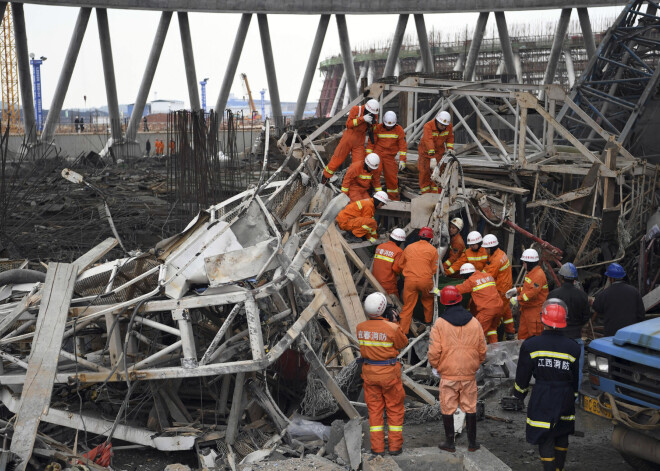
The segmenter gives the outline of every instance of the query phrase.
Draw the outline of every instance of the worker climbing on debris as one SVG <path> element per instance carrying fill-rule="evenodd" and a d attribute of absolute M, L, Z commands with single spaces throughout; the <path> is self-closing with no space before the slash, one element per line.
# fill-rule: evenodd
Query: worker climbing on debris
<path fill-rule="evenodd" d="M 531 248 L 525 250 L 520 258 L 527 273 L 524 279 L 522 288 L 511 288 L 505 295 L 509 299 L 512 306 L 520 305 L 520 316 L 518 336 L 518 340 L 523 340 L 533 336 L 537 336 L 541 334 L 543 330 L 543 325 L 541 322 L 541 309 L 548 296 L 548 286 L 545 274 L 539 264 L 539 256 L 537 251 Z"/>
<path fill-rule="evenodd" d="M 530 443 L 539 446 L 539 451 L 544 471 L 564 470 L 569 440 L 567 436 L 575 432 L 575 399 L 578 394 L 578 368 L 580 352 L 580 345 L 565 337 L 559 329 L 566 327 L 567 306 L 564 302 L 555 298 L 549 298 L 542 306 L 541 320 L 545 328 L 540 336 L 530 338 L 521 344 L 513 393 L 516 398 L 523 401 L 530 387 L 530 381 L 533 375 L 536 381 L 533 387 L 527 410 L 526 440 Z"/>
<path fill-rule="evenodd" d="M 361 241 L 366 240 L 372 243 L 376 242 L 378 236 L 377 231 L 378 224 L 374 218 L 375 210 L 380 208 L 389 201 L 386 192 L 380 191 L 374 194 L 372 198 L 368 198 L 350 203 L 339 213 L 336 219 L 338 225 L 341 230 L 352 232 L 353 236 Z"/>
<path fill-rule="evenodd" d="M 397 284 L 397 272 L 394 271 L 395 262 L 399 259 L 403 251 L 400 247 L 402 243 L 406 240 L 406 234 L 404 230 L 396 227 L 391 233 L 388 241 L 377 246 L 374 256 L 372 271 L 374 276 L 388 294 L 393 295 L 400 296 Z"/>
<path fill-rule="evenodd" d="M 402 432 L 404 417 L 404 403 L 405 395 L 401 378 L 401 366 L 397 360 L 398 352 L 408 344 L 408 340 L 397 324 L 382 317 L 387 307 L 387 299 L 381 292 L 368 295 L 364 302 L 364 311 L 370 319 L 357 325 L 356 331 L 363 363 L 362 372 L 364 395 L 369 414 L 371 450 L 374 455 L 385 455 L 385 436 L 383 412 L 386 412 L 388 428 L 388 447 L 390 455 L 399 455 L 402 451 L 403 439 Z"/>
<path fill-rule="evenodd" d="M 466 413 L 468 444 L 468 451 L 475 451 L 481 447 L 476 440 L 476 425 L 477 385 L 475 375 L 481 363 L 485 360 L 487 348 L 479 322 L 461 305 L 462 296 L 455 286 L 445 286 L 440 293 L 440 301 L 446 308 L 444 312 L 436 321 L 431 331 L 428 353 L 428 359 L 434 374 L 440 376 L 440 403 L 445 433 L 445 442 L 439 445 L 440 449 L 455 453 L 454 430 L 454 414 L 458 406 Z"/>
<path fill-rule="evenodd" d="M 381 161 L 379 157 L 376 153 L 371 153 L 365 157 L 364 162 L 356 162 L 351 164 L 344 177 L 342 184 L 341 191 L 348 195 L 351 201 L 356 201 L 370 197 L 370 190 L 372 187 L 374 192 L 382 191 L 380 178 L 381 170 Z"/>
<path fill-rule="evenodd" d="M 378 101 L 374 99 L 369 99 L 365 105 L 358 105 L 353 107 L 350 111 L 346 124 L 346 128 L 337 146 L 331 159 L 323 171 L 322 183 L 326 183 L 343 163 L 350 152 L 352 156 L 352 163 L 362 162 L 366 156 L 365 145 L 365 139 L 368 131 L 378 119 L 379 105 Z"/>
<path fill-rule="evenodd" d="M 465 243 L 461 234 L 464 224 L 462 219 L 457 217 L 451 220 L 449 224 L 449 234 L 451 238 L 448 252 L 447 250 L 448 257 L 444 262 L 445 266 L 447 269 L 452 266 L 452 264 L 458 260 L 465 250 Z"/>
<path fill-rule="evenodd" d="M 495 279 L 489 274 L 483 271 L 477 271 L 472 263 L 465 263 L 460 269 L 460 275 L 466 280 L 456 287 L 459 293 L 464 294 L 471 293 L 471 308 L 472 312 L 483 328 L 483 332 L 489 343 L 497 343 L 497 328 L 499 324 L 502 312 L 502 301 L 496 285 Z"/>
<path fill-rule="evenodd" d="M 384 114 L 383 123 L 376 124 L 373 131 L 375 143 L 367 141 L 366 152 L 368 154 L 374 152 L 380 157 L 385 180 L 385 184 L 389 198 L 394 201 L 400 200 L 400 196 L 398 182 L 398 169 L 402 170 L 405 168 L 407 156 L 407 144 L 404 129 L 397 122 L 396 112 L 388 111 Z M 399 155 L 399 163 L 397 169 L 397 163 L 395 159 L 397 152 Z"/>
<path fill-rule="evenodd" d="M 643 321 L 645 317 L 645 307 L 641 296 L 638 290 L 624 281 L 626 273 L 623 267 L 617 263 L 612 263 L 607 268 L 604 274 L 607 279 L 609 286 L 599 293 L 594 300 L 592 307 L 595 312 L 593 318 L 595 319 L 598 315 L 602 315 L 604 320 L 604 336 L 614 336 L 618 330 L 624 327 Z"/>
<path fill-rule="evenodd" d="M 463 264 L 470 263 L 475 267 L 476 271 L 482 271 L 487 263 L 488 255 L 485 248 L 482 247 L 483 238 L 478 231 L 473 231 L 468 234 L 467 241 L 467 245 L 468 247 L 446 271 L 448 275 L 453 275 L 459 271 Z"/>
<path fill-rule="evenodd" d="M 499 247 L 499 242 L 496 236 L 492 234 L 486 234 L 483 239 L 483 248 L 485 248 L 488 254 L 488 260 L 486 265 L 483 270 L 491 275 L 495 280 L 498 292 L 502 301 L 502 315 L 501 317 L 505 332 L 506 340 L 511 340 L 515 339 L 515 328 L 510 305 L 506 297 L 506 293 L 511 289 L 513 285 L 511 264 L 506 254 Z"/>
<path fill-rule="evenodd" d="M 422 194 L 429 193 L 439 193 L 439 189 L 431 179 L 431 160 L 434 159 L 439 163 L 442 157 L 445 152 L 454 155 L 454 137 L 453 128 L 451 122 L 451 115 L 446 111 L 440 111 L 433 120 L 426 123 L 423 128 L 423 135 L 420 141 L 418 152 L 419 185 Z"/>
<path fill-rule="evenodd" d="M 399 258 L 393 265 L 393 271 L 402 273 L 404 277 L 403 302 L 404 303 L 401 314 L 401 329 L 407 335 L 409 331 L 413 313 L 420 293 L 424 311 L 425 323 L 430 324 L 433 318 L 433 297 L 432 292 L 434 288 L 433 276 L 437 273 L 439 255 L 436 248 L 430 243 L 433 238 L 433 230 L 429 227 L 424 227 L 419 230 L 419 240 L 407 246 Z"/>

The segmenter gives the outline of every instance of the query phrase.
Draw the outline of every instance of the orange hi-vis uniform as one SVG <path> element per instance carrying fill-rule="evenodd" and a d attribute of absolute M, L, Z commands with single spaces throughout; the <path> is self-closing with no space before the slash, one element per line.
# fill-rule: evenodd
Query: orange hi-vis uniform
<path fill-rule="evenodd" d="M 476 271 L 482 271 L 486 265 L 488 258 L 488 254 L 485 248 L 481 247 L 476 252 L 470 248 L 467 248 L 460 256 L 447 270 L 447 274 L 452 275 L 459 272 L 463 264 L 470 263 L 474 266 Z"/>
<path fill-rule="evenodd" d="M 402 272 L 405 278 L 403 294 L 403 306 L 400 316 L 400 322 L 401 328 L 406 335 L 408 334 L 414 309 L 417 302 L 419 293 L 421 292 L 421 298 L 424 309 L 425 322 L 430 323 L 433 318 L 433 305 L 434 297 L 430 292 L 433 288 L 433 277 L 436 273 L 439 256 L 436 248 L 425 240 L 420 240 L 407 246 L 399 258 L 394 264 L 393 269 L 397 272 Z"/>
<path fill-rule="evenodd" d="M 385 448 L 383 411 L 387 413 L 389 452 L 401 450 L 403 442 L 402 431 L 404 416 L 404 404 L 405 394 L 401 379 L 401 366 L 396 360 L 399 351 L 408 344 L 408 340 L 397 324 L 388 321 L 380 316 L 368 320 L 357 325 L 356 330 L 361 356 L 364 360 L 362 371 L 364 394 L 369 413 L 371 449 L 373 453 L 382 453 Z"/>
<path fill-rule="evenodd" d="M 517 300 L 520 305 L 520 319 L 518 337 L 519 341 L 534 336 L 540 335 L 543 330 L 543 325 L 541 321 L 541 311 L 543 303 L 546 301 L 549 291 L 546 277 L 541 267 L 537 265 L 529 272 L 525 278 L 522 288 L 518 288 L 518 293 Z"/>
<path fill-rule="evenodd" d="M 346 124 L 346 128 L 338 144 L 330 161 L 324 170 L 323 174 L 326 178 L 330 178 L 343 163 L 350 152 L 352 156 L 352 163 L 363 162 L 366 154 L 365 149 L 365 139 L 369 124 L 364 120 L 365 110 L 365 105 L 359 105 L 353 107 L 350 111 Z M 377 122 L 377 115 L 374 115 L 374 122 Z"/>
<path fill-rule="evenodd" d="M 435 119 L 424 124 L 423 133 L 418 149 L 418 159 L 419 181 L 420 189 L 422 194 L 430 192 L 435 193 L 439 193 L 439 188 L 431 181 L 430 160 L 434 158 L 439 162 L 443 155 L 445 150 L 454 150 L 454 136 L 452 124 L 449 124 L 444 131 L 439 131 Z"/>
<path fill-rule="evenodd" d="M 374 192 L 382 191 L 380 177 L 382 166 L 374 170 L 364 170 L 364 163 L 356 163 L 351 164 L 344 177 L 342 184 L 341 191 L 348 195 L 351 201 L 355 201 L 363 199 L 369 198 L 369 188 L 373 186 Z"/>
<path fill-rule="evenodd" d="M 502 301 L 496 285 L 495 279 L 487 273 L 482 271 L 475 271 L 472 275 L 461 284 L 456 287 L 461 294 L 471 293 L 471 300 L 477 310 L 475 316 L 482 326 L 484 333 L 489 343 L 497 343 L 497 327 L 499 324 L 502 312 Z"/>
<path fill-rule="evenodd" d="M 394 264 L 400 257 L 403 251 L 396 243 L 391 240 L 377 246 L 374 257 L 372 269 L 372 274 L 385 290 L 389 294 L 398 295 L 397 280 L 397 274 L 394 270 Z"/>
<path fill-rule="evenodd" d="M 459 232 L 451 238 L 448 253 L 449 255 L 447 259 L 444 263 L 445 265 L 445 269 L 447 269 L 453 265 L 460 257 L 464 252 L 466 247 L 463 238 Z"/>
<path fill-rule="evenodd" d="M 367 140 L 366 154 L 374 152 L 380 157 L 384 175 L 388 195 L 391 200 L 400 200 L 398 184 L 398 165 L 395 159 L 397 153 L 399 153 L 399 161 L 406 162 L 407 156 L 407 144 L 404 130 L 401 126 L 397 124 L 391 129 L 387 129 L 382 122 L 374 126 L 374 144 Z"/>
<path fill-rule="evenodd" d="M 505 295 L 506 293 L 513 285 L 511 264 L 506 254 L 501 249 L 497 248 L 489 257 L 488 262 L 483 271 L 488 273 L 495 279 L 498 291 L 503 302 L 502 321 L 506 332 L 511 333 L 516 333 L 509 301 Z"/>
<path fill-rule="evenodd" d="M 369 241 L 375 242 L 377 238 L 377 223 L 374 218 L 375 210 L 374 203 L 372 198 L 368 198 L 362 200 L 351 202 L 339 213 L 336 219 L 339 228 L 346 231 L 351 231 L 357 237 L 369 236 Z"/>

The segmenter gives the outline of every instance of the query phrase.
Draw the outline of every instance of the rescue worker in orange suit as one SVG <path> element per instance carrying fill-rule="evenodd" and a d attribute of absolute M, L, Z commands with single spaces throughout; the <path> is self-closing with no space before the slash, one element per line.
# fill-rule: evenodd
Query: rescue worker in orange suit
<path fill-rule="evenodd" d="M 485 248 L 482 247 L 483 238 L 480 233 L 476 231 L 473 231 L 468 234 L 467 241 L 467 245 L 468 247 L 460 256 L 446 271 L 448 275 L 453 275 L 459 271 L 463 264 L 470 263 L 475 267 L 476 271 L 482 271 L 486 265 L 488 259 L 488 255 Z"/>
<path fill-rule="evenodd" d="M 409 331 L 413 313 L 420 292 L 424 311 L 425 323 L 430 324 L 433 318 L 434 297 L 431 292 L 434 288 L 433 277 L 437 271 L 439 255 L 436 248 L 430 243 L 433 238 L 433 230 L 429 227 L 422 227 L 419 232 L 420 240 L 411 244 L 406 247 L 398 260 L 394 262 L 393 271 L 402 273 L 404 277 L 403 301 L 404 305 L 401 312 L 401 329 L 407 335 Z"/>
<path fill-rule="evenodd" d="M 454 428 L 454 414 L 458 405 L 466 414 L 468 445 L 468 451 L 477 451 L 480 447 L 476 440 L 476 423 L 477 385 L 475 375 L 481 363 L 485 360 L 487 348 L 481 327 L 476 319 L 466 309 L 461 306 L 462 296 L 454 286 L 445 286 L 440 293 L 440 302 L 447 307 L 444 312 L 437 320 L 431 331 L 428 353 L 428 360 L 433 369 L 433 374 L 440 377 L 440 403 L 446 439 L 438 448 L 455 453 Z"/>
<path fill-rule="evenodd" d="M 386 193 L 381 191 L 374 194 L 372 198 L 368 198 L 350 203 L 339 213 L 336 219 L 338 225 L 341 230 L 350 231 L 354 237 L 353 242 L 367 240 L 372 243 L 375 242 L 378 236 L 377 231 L 378 224 L 374 218 L 375 210 L 380 208 L 389 201 Z"/>
<path fill-rule="evenodd" d="M 458 260 L 465 250 L 465 243 L 461 234 L 460 233 L 464 226 L 463 220 L 460 218 L 455 218 L 450 221 L 449 226 L 450 241 L 447 260 L 444 263 L 447 270 L 450 267 Z"/>
<path fill-rule="evenodd" d="M 513 285 L 511 264 L 506 254 L 498 247 L 499 242 L 496 236 L 492 234 L 487 234 L 483 239 L 482 247 L 488 252 L 488 260 L 484 270 L 495 279 L 498 293 L 499 293 L 503 303 L 502 314 L 502 322 L 505 330 L 506 340 L 515 340 L 515 328 L 510 305 L 506 297 L 506 292 L 510 290 Z"/>
<path fill-rule="evenodd" d="M 369 128 L 378 121 L 379 102 L 371 98 L 365 105 L 358 105 L 353 107 L 350 111 L 346 124 L 346 128 L 338 144 L 330 161 L 324 169 L 322 180 L 324 184 L 330 179 L 346 159 L 350 152 L 352 156 L 352 163 L 362 162 L 366 156 L 365 147 L 365 139 Z"/>
<path fill-rule="evenodd" d="M 535 382 L 527 408 L 526 438 L 528 443 L 538 445 L 540 457 L 544 471 L 564 470 L 569 442 L 568 436 L 575 433 L 575 400 L 578 396 L 579 360 L 581 352 L 580 346 L 573 340 L 565 337 L 559 329 L 566 328 L 567 306 L 561 299 L 551 298 L 542 305 L 541 318 L 544 328 L 541 335 L 527 339 L 522 344 L 520 349 L 513 394 L 522 403 L 528 391 L 531 378 L 535 376 Z"/>
<path fill-rule="evenodd" d="M 539 264 L 539 256 L 537 251 L 533 249 L 526 249 L 521 256 L 521 260 L 526 271 L 527 271 L 522 288 L 512 288 L 506 293 L 506 297 L 509 298 L 512 306 L 520 304 L 520 318 L 518 336 L 518 340 L 523 340 L 533 336 L 537 336 L 541 334 L 543 330 L 543 325 L 541 322 L 541 309 L 548 296 L 548 286 L 546 276 Z"/>
<path fill-rule="evenodd" d="M 422 194 L 429 193 L 439 193 L 439 189 L 431 180 L 431 159 L 436 159 L 438 164 L 445 152 L 454 155 L 454 137 L 450 114 L 445 111 L 440 111 L 432 121 L 426 123 L 423 128 L 423 134 L 418 149 L 419 186 Z"/>
<path fill-rule="evenodd" d="M 398 184 L 398 170 L 404 170 L 407 157 L 407 144 L 403 128 L 397 124 L 397 115 L 392 111 L 387 111 L 384 115 L 383 122 L 376 125 L 373 130 L 374 138 L 374 144 L 368 140 L 366 150 L 367 155 L 372 152 L 377 153 L 381 160 L 387 191 L 390 200 L 396 201 L 400 200 Z M 397 152 L 399 155 L 399 162 L 398 167 L 395 159 Z"/>
<path fill-rule="evenodd" d="M 497 289 L 495 279 L 490 275 L 483 271 L 476 271 L 474 266 L 470 263 L 466 263 L 460 268 L 460 273 L 466 280 L 456 287 L 459 293 L 464 294 L 471 293 L 471 304 L 473 307 L 473 313 L 483 328 L 483 332 L 489 343 L 497 343 L 497 327 L 499 324 L 502 312 L 502 301 Z"/>
<path fill-rule="evenodd" d="M 358 324 L 356 328 L 363 363 L 362 372 L 364 395 L 369 414 L 371 450 L 374 455 L 385 455 L 385 436 L 383 412 L 386 411 L 388 427 L 388 447 L 390 455 L 399 455 L 402 451 L 403 439 L 402 432 L 404 417 L 404 404 L 405 394 L 401 379 L 401 366 L 397 361 L 398 352 L 408 344 L 408 340 L 397 324 L 382 317 L 387 307 L 387 298 L 380 292 L 368 295 L 364 303 L 364 311 L 370 319 Z"/>
<path fill-rule="evenodd" d="M 372 186 L 374 192 L 382 191 L 380 179 L 381 169 L 381 162 L 378 154 L 373 153 L 366 156 L 365 161 L 351 164 L 344 177 L 342 184 L 341 191 L 348 195 L 351 201 L 355 201 L 365 199 L 370 197 L 369 191 Z"/>
<path fill-rule="evenodd" d="M 406 240 L 406 234 L 403 229 L 397 228 L 390 233 L 390 240 L 377 246 L 374 257 L 372 268 L 372 274 L 385 290 L 389 294 L 399 296 L 397 284 L 397 274 L 394 270 L 394 265 L 400 257 L 403 251 L 399 246 Z"/>

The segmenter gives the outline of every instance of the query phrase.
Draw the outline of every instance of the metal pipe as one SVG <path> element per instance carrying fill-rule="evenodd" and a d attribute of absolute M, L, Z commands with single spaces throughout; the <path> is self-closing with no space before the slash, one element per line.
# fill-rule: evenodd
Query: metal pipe
<path fill-rule="evenodd" d="M 596 53 L 596 46 L 594 37 L 587 8 L 577 8 L 577 11 L 580 24 L 587 53 L 587 56 L 590 60 Z"/>
<path fill-rule="evenodd" d="M 429 44 L 427 31 L 423 14 L 414 14 L 414 18 L 420 47 L 420 53 L 423 65 L 423 71 L 426 73 L 432 73 L 434 70 L 433 56 Z"/>
<path fill-rule="evenodd" d="M 144 325 L 176 336 L 181 337 L 181 332 L 177 329 L 157 322 L 143 317 L 138 315 L 135 316 L 135 321 Z"/>
<path fill-rule="evenodd" d="M 107 13 L 107 10 L 103 8 L 97 8 L 96 13 L 102 61 L 104 73 L 104 78 L 111 132 L 111 136 L 114 142 L 120 141 L 122 137 L 122 130 L 119 111 L 114 65 Z"/>
<path fill-rule="evenodd" d="M 495 17 L 501 46 L 504 60 L 505 62 L 507 73 L 512 75 L 516 73 L 512 47 L 508 31 L 505 15 L 503 11 L 495 12 Z M 521 81 L 518 76 L 518 81 Z"/>
<path fill-rule="evenodd" d="M 342 59 L 344 64 L 344 68 L 347 79 L 347 87 L 351 101 L 356 99 L 358 95 L 358 90 L 353 59 L 345 16 L 346 15 L 340 14 L 339 15 L 335 15 L 340 43 Z"/>
<path fill-rule="evenodd" d="M 274 120 L 276 129 L 282 128 L 284 124 L 276 73 L 267 16 L 266 14 L 258 14 L 257 17 L 260 34 L 261 43 L 267 78 L 269 96 L 271 105 L 272 116 Z"/>
<path fill-rule="evenodd" d="M 562 49 L 564 40 L 569 25 L 571 13 L 571 8 L 562 9 L 555 33 L 543 81 L 543 84 L 549 84 L 553 83 L 555 74 Z"/>
<path fill-rule="evenodd" d="M 390 48 L 384 70 L 383 75 L 385 77 L 391 76 L 395 74 L 395 69 L 406 28 L 409 14 L 401 14 L 399 17 Z"/>
<path fill-rule="evenodd" d="M 197 84 L 196 70 L 191 35 L 188 14 L 188 12 L 177 12 L 185 69 L 191 110 L 196 111 L 201 109 L 201 106 Z"/>
<path fill-rule="evenodd" d="M 324 40 L 330 20 L 330 15 L 324 13 L 320 18 L 313 44 L 310 53 L 306 69 L 304 75 L 294 113 L 294 122 L 302 119 L 304 115 L 304 110 L 308 99 L 311 86 L 316 70 Z"/>
<path fill-rule="evenodd" d="M 143 367 L 153 363 L 157 360 L 182 347 L 183 342 L 180 340 L 173 344 L 135 364 L 130 367 L 131 372 L 138 370 Z"/>
<path fill-rule="evenodd" d="M 29 55 L 25 22 L 24 8 L 22 3 L 12 3 L 11 9 L 13 20 L 16 54 L 22 104 L 22 110 L 24 125 L 25 140 L 27 145 L 31 145 L 36 143 L 36 120 L 32 87 L 32 81 L 30 71 Z"/>
<path fill-rule="evenodd" d="M 212 341 L 209 345 L 207 349 L 199 363 L 201 365 L 207 364 L 220 342 L 223 338 L 230 327 L 234 319 L 238 313 L 242 305 L 243 304 L 239 303 L 234 306 L 219 330 Z"/>
<path fill-rule="evenodd" d="M 243 46 L 245 41 L 251 18 L 251 13 L 242 13 L 241 18 L 232 49 L 226 68 L 225 73 L 215 108 L 215 112 L 223 117 L 229 95 L 236 72 L 237 66 L 240 59 Z"/>
<path fill-rule="evenodd" d="M 623 453 L 629 454 L 647 461 L 651 463 L 660 463 L 660 447 L 657 446 L 657 440 L 653 438 L 626 427 L 617 424 L 613 429 L 611 441 L 614 448 Z"/>
<path fill-rule="evenodd" d="M 480 12 L 475 28 L 472 41 L 470 47 L 467 58 L 463 76 L 463 80 L 467 81 L 471 81 L 473 76 L 481 45 L 486 26 L 488 20 L 489 12 Z"/>

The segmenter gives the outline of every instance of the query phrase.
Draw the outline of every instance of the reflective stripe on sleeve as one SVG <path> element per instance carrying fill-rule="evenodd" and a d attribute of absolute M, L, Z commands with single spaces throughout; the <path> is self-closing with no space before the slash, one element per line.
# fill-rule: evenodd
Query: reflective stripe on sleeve
<path fill-rule="evenodd" d="M 374 254 L 374 259 L 377 259 L 386 261 L 392 263 L 394 262 L 394 258 L 393 258 L 378 254 L 376 254 L 375 256 Z"/>
<path fill-rule="evenodd" d="M 448 260 L 446 262 L 445 260 L 445 264 L 447 267 L 451 267 L 452 263 Z"/>
<path fill-rule="evenodd" d="M 560 352 L 548 351 L 537 351 L 529 353 L 531 358 L 535 358 L 540 356 L 547 357 L 556 358 L 565 360 L 569 360 L 571 362 L 575 362 L 576 358 L 569 354 Z"/>
<path fill-rule="evenodd" d="M 510 266 L 510 262 L 507 260 L 506 264 L 499 269 L 499 271 L 503 271 L 509 267 Z"/>
<path fill-rule="evenodd" d="M 438 135 L 440 136 L 445 136 L 449 134 L 449 131 L 443 131 L 443 132 Z"/>
<path fill-rule="evenodd" d="M 530 284 L 533 284 L 532 280 L 528 277 L 526 277 L 525 276 L 524 281 Z"/>
<path fill-rule="evenodd" d="M 489 286 L 496 286 L 496 284 L 493 280 L 492 282 L 488 282 L 478 286 L 472 289 L 473 292 L 480 290 Z"/>
<path fill-rule="evenodd" d="M 528 300 L 529 302 L 529 299 L 525 293 L 523 293 L 522 296 L 523 300 L 527 302 Z"/>
<path fill-rule="evenodd" d="M 510 324 L 514 322 L 513 318 L 509 318 L 511 319 L 504 320 L 503 323 L 504 324 Z"/>
<path fill-rule="evenodd" d="M 517 391 L 524 394 L 525 393 L 529 390 L 529 387 L 525 388 L 524 389 L 518 386 L 517 383 L 514 383 L 514 386 Z"/>
<path fill-rule="evenodd" d="M 428 154 L 431 154 L 429 155 L 435 154 L 435 150 L 434 149 L 430 149 L 429 151 L 428 149 Z"/>
<path fill-rule="evenodd" d="M 548 429 L 550 429 L 551 425 L 549 422 L 537 421 L 532 420 L 528 417 L 526 421 L 528 423 L 527 424 L 533 427 L 543 428 Z"/>
<path fill-rule="evenodd" d="M 356 127 L 357 127 L 358 123 L 358 120 L 357 119 L 353 119 L 353 126 Z"/>
<path fill-rule="evenodd" d="M 455 270 L 454 269 L 450 267 L 448 270 L 450 274 L 454 274 L 455 272 Z"/>
<path fill-rule="evenodd" d="M 341 191 L 347 193 L 348 193 L 349 189 L 350 188 L 345 187 L 341 187 Z"/>
<path fill-rule="evenodd" d="M 575 419 L 575 415 L 569 415 L 567 416 L 560 416 L 560 419 L 566 421 L 574 421 Z"/>
<path fill-rule="evenodd" d="M 427 191 L 430 190 L 430 186 L 426 186 L 426 187 L 421 188 L 421 192 Z"/>
<path fill-rule="evenodd" d="M 402 156 L 406 156 L 407 154 L 407 152 L 399 152 L 399 155 Z"/>
<path fill-rule="evenodd" d="M 377 192 L 382 191 L 382 187 L 376 187 L 373 189 Z"/>
<path fill-rule="evenodd" d="M 334 175 L 334 171 L 330 170 L 327 165 L 324 170 L 328 173 L 332 175 L 333 173 Z"/>
<path fill-rule="evenodd" d="M 361 211 L 362 207 L 361 201 L 357 201 L 357 205 L 358 209 L 360 209 Z"/>

